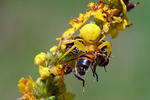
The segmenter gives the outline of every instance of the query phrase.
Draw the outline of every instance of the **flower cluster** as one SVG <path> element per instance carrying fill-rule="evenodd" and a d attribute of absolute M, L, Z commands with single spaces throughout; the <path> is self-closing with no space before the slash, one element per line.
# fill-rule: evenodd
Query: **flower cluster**
<path fill-rule="evenodd" d="M 100 0 L 96 3 L 92 2 L 88 4 L 88 8 L 85 13 L 79 13 L 79 17 L 75 17 L 68 23 L 72 26 L 66 30 L 62 35 L 62 36 L 56 39 L 60 43 L 56 46 L 51 47 L 49 51 L 46 52 L 42 52 L 35 56 L 34 60 L 34 64 L 38 66 L 40 76 L 35 83 L 32 79 L 30 75 L 28 79 L 21 78 L 18 85 L 21 93 L 25 95 L 22 98 L 22 100 L 37 100 L 41 99 L 52 100 L 72 100 L 75 96 L 74 94 L 67 92 L 64 82 L 64 76 L 72 72 L 76 78 L 82 81 L 84 88 L 85 81 L 80 76 L 84 75 L 89 67 L 90 66 L 92 70 L 94 78 L 95 76 L 98 80 L 97 74 L 95 70 L 97 65 L 105 68 L 109 61 L 109 58 L 112 51 L 111 43 L 103 39 L 109 34 L 110 34 L 112 38 L 116 38 L 119 30 L 123 30 L 130 25 L 129 20 L 127 16 L 127 11 L 129 11 L 140 3 L 131 4 L 129 0 Z M 73 34 L 77 33 L 77 35 Z"/>

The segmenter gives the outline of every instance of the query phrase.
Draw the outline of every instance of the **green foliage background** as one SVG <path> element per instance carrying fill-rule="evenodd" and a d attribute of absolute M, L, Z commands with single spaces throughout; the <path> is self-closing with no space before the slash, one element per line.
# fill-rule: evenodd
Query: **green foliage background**
<path fill-rule="evenodd" d="M 62 33 L 69 27 L 68 23 L 72 16 L 78 16 L 78 12 L 85 12 L 88 3 L 93 0 L 0 0 L 0 96 L 1 100 L 14 100 L 21 96 L 17 87 L 18 80 L 22 77 L 28 77 L 28 75 L 32 75 L 35 80 L 39 76 L 38 71 L 38 67 L 35 67 L 33 63 L 34 56 L 38 53 L 42 51 L 47 51 L 53 45 L 57 44 L 55 38 L 61 36 Z M 150 77 L 150 63 L 149 59 L 150 53 L 149 54 L 150 48 L 150 34 L 149 29 L 150 19 L 149 7 L 150 1 L 148 0 L 141 0 L 139 6 L 128 14 L 131 22 L 134 25 L 120 33 L 116 39 L 111 40 L 113 47 L 112 57 L 110 60 L 107 73 L 104 72 L 103 68 L 97 68 L 97 72 L 99 75 L 99 82 L 97 83 L 93 82 L 93 78 L 90 70 L 85 78 L 87 83 L 85 95 L 82 95 L 82 84 L 71 74 L 65 77 L 65 81 L 69 91 L 76 94 L 76 100 L 140 100 L 150 100 Z M 135 2 L 138 0 L 131 0 Z"/>

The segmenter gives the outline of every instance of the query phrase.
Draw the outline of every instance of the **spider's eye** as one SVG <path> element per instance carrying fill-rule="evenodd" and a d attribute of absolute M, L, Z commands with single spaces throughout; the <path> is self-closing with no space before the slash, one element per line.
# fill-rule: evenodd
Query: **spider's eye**
<path fill-rule="evenodd" d="M 82 37 L 86 42 L 91 43 L 95 42 L 99 40 L 101 31 L 100 27 L 95 24 L 87 24 L 83 26 L 80 31 L 80 37 Z"/>

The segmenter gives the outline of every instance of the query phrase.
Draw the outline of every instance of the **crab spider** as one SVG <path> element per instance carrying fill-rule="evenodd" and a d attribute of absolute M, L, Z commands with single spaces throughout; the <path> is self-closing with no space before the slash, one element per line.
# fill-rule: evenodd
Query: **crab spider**
<path fill-rule="evenodd" d="M 68 41 L 61 44 L 61 45 L 65 45 L 73 43 L 74 45 L 68 50 L 59 58 L 58 63 L 62 60 L 63 56 L 64 57 L 74 49 L 76 48 L 77 50 L 82 51 L 86 53 L 93 52 L 97 50 L 100 50 L 106 47 L 107 49 L 107 54 L 106 61 L 110 55 L 112 51 L 112 49 L 111 45 L 108 41 L 104 41 L 105 37 L 105 35 L 101 33 L 101 31 L 99 27 L 100 26 L 98 26 L 95 24 L 87 24 L 81 28 L 80 32 L 79 37 L 72 40 L 68 40 Z"/>

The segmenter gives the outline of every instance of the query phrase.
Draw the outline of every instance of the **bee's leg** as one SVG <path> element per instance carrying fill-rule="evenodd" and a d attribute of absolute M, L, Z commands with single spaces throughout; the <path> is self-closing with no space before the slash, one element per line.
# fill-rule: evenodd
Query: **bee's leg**
<path fill-rule="evenodd" d="M 91 69 L 93 73 L 93 76 L 98 83 L 98 74 L 96 72 L 96 65 L 98 64 L 93 64 L 95 65 L 91 66 Z M 96 79 L 95 77 L 96 75 Z M 93 67 L 93 68 L 92 69 L 92 67 Z"/>
<path fill-rule="evenodd" d="M 73 73 L 76 78 L 81 81 L 82 81 L 83 85 L 83 94 L 85 91 L 85 80 L 81 78 L 81 77 L 77 75 L 76 70 L 74 70 Z"/>

